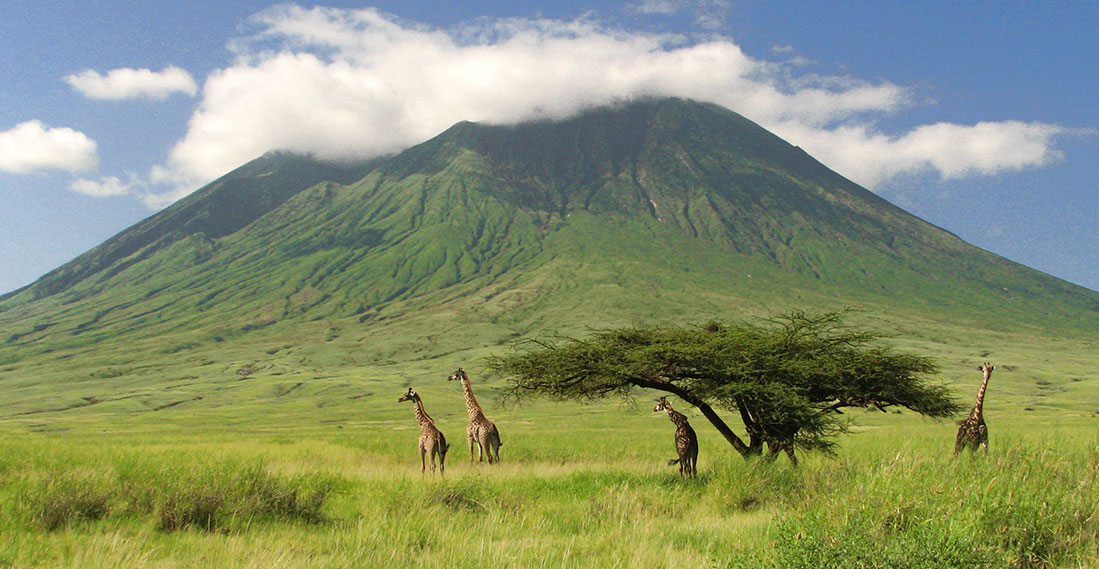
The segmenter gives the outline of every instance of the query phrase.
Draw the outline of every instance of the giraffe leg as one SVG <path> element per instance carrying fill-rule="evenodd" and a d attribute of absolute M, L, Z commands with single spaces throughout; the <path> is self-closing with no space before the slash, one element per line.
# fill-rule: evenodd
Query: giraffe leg
<path fill-rule="evenodd" d="M 469 449 L 470 457 L 470 461 L 471 465 L 474 462 L 475 452 L 474 448 L 476 443 L 475 438 L 472 433 L 467 433 L 467 442 Z"/>
<path fill-rule="evenodd" d="M 493 463 L 492 451 L 490 441 L 490 437 L 489 433 L 483 431 L 479 441 L 480 451 L 480 458 L 479 462 L 484 462 L 486 454 L 490 464 Z"/>
<path fill-rule="evenodd" d="M 430 441 L 429 444 L 427 453 L 430 460 L 430 467 L 433 474 L 435 473 L 436 469 L 436 455 L 438 454 L 439 448 L 438 444 L 434 441 Z"/>
<path fill-rule="evenodd" d="M 498 430 L 494 427 L 490 435 L 490 450 L 494 454 L 496 463 L 500 462 L 499 450 L 502 444 Z"/>
<path fill-rule="evenodd" d="M 969 446 L 970 438 L 970 434 L 966 423 L 962 422 L 957 434 L 954 450 L 954 455 L 956 456 Z"/>
<path fill-rule="evenodd" d="M 794 449 L 792 446 L 786 445 L 783 449 L 787 455 L 791 463 L 794 467 L 798 467 L 798 460 L 796 457 Z"/>
<path fill-rule="evenodd" d="M 422 443 L 419 447 L 419 451 L 421 459 L 421 473 L 423 474 L 426 470 L 426 448 Z"/>

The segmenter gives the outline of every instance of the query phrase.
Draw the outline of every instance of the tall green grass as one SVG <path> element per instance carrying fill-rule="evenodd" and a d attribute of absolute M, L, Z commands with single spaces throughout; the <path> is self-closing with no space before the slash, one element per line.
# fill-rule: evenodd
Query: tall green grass
<path fill-rule="evenodd" d="M 832 465 L 799 473 L 792 486 L 804 493 L 800 501 L 777 518 L 772 534 L 773 550 L 757 552 L 741 566 L 794 568 L 823 567 L 876 568 L 1061 567 L 1087 567 L 1096 563 L 1099 544 L 1099 486 L 1095 485 L 1099 467 L 1099 447 L 1094 440 L 1078 447 L 1040 446 L 1020 441 L 987 456 L 932 456 L 907 448 L 878 463 Z"/>
<path fill-rule="evenodd" d="M 271 472 L 261 459 L 247 461 L 232 457 L 206 458 L 186 454 L 108 453 L 103 457 L 31 457 L 30 461 L 7 465 L 0 486 L 9 506 L 7 516 L 12 527 L 53 532 L 99 521 L 143 524 L 163 532 L 191 530 L 226 533 L 245 530 L 253 524 L 271 521 L 318 524 L 325 521 L 323 507 L 329 496 L 341 486 L 338 477 L 321 473 L 286 475 Z"/>
<path fill-rule="evenodd" d="M 1099 565 L 1099 438 L 1082 435 L 1030 435 L 1000 430 L 990 454 L 954 458 L 939 429 L 896 427 L 865 432 L 833 459 L 810 455 L 796 470 L 784 462 L 749 462 L 708 444 L 697 480 L 683 480 L 664 466 L 660 448 L 647 457 L 625 454 L 603 459 L 598 451 L 550 461 L 533 453 L 491 467 L 454 461 L 446 476 L 422 476 L 411 452 L 401 461 L 359 446 L 305 439 L 283 445 L 251 441 L 202 445 L 164 442 L 98 453 L 65 444 L 6 443 L 0 472 L 0 567 L 370 567 L 833 567 L 837 568 L 1086 567 Z M 628 444 L 639 432 L 611 432 L 609 441 Z"/>

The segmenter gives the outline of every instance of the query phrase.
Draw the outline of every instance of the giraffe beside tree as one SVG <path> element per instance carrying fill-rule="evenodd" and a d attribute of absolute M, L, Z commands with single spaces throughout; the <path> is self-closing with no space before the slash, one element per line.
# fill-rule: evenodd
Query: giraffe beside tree
<path fill-rule="evenodd" d="M 975 404 L 967 418 L 959 423 L 960 427 L 957 434 L 954 452 L 956 457 L 962 450 L 967 448 L 972 452 L 980 448 L 988 452 L 988 431 L 983 415 L 983 403 L 988 383 L 995 366 L 987 362 L 978 368 L 983 372 L 983 381 L 978 391 Z"/>
<path fill-rule="evenodd" d="M 444 435 L 435 425 L 434 421 L 425 411 L 420 396 L 409 386 L 408 392 L 397 401 L 413 401 L 415 417 L 421 428 L 421 432 L 418 443 L 421 460 L 421 472 L 426 472 L 427 458 L 430 457 L 431 471 L 435 473 L 437 457 L 440 472 L 445 472 L 445 457 L 449 447 Z"/>
<path fill-rule="evenodd" d="M 469 424 L 467 428 L 467 441 L 470 452 L 470 462 L 473 463 L 475 446 L 479 447 L 479 461 L 483 462 L 487 454 L 489 464 L 499 462 L 499 448 L 502 444 L 499 432 L 495 424 L 486 418 L 472 391 L 471 383 L 467 374 L 464 369 L 460 368 L 448 377 L 448 381 L 459 380 L 464 392 L 466 406 L 469 418 Z"/>
<path fill-rule="evenodd" d="M 698 451 L 698 443 L 696 434 L 684 414 L 675 410 L 664 396 L 656 400 L 657 404 L 654 408 L 654 412 L 664 411 L 676 427 L 675 441 L 678 458 L 668 461 L 669 465 L 678 463 L 681 476 L 690 477 L 695 476 Z"/>

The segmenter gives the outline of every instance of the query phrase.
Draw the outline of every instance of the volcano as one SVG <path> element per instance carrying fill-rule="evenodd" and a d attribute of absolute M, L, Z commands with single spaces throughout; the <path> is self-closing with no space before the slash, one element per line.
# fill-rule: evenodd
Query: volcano
<path fill-rule="evenodd" d="M 382 333 L 405 339 L 390 349 L 392 358 L 432 357 L 471 346 L 485 346 L 548 329 L 574 330 L 642 321 L 667 322 L 766 314 L 790 309 L 831 310 L 854 306 L 887 326 L 915 320 L 959 323 L 989 329 L 1030 329 L 1058 335 L 1097 329 L 1099 294 L 994 255 L 908 213 L 825 167 L 811 156 L 727 108 L 680 99 L 647 99 L 587 110 L 571 118 L 505 126 L 460 122 L 436 137 L 393 156 L 340 165 L 284 152 L 267 153 L 119 234 L 26 287 L 0 298 L 0 361 L 14 362 L 34 354 L 78 354 L 105 344 L 175 352 L 281 330 L 355 330 L 359 339 Z"/>

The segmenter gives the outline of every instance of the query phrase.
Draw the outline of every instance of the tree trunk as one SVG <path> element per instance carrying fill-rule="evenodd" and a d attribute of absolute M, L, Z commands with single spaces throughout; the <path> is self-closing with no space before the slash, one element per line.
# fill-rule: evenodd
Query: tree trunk
<path fill-rule="evenodd" d="M 700 401 L 696 403 L 688 401 L 695 405 L 710 422 L 743 457 L 747 458 L 753 455 L 758 454 L 759 450 L 745 444 L 728 426 L 707 403 Z"/>
<path fill-rule="evenodd" d="M 763 451 L 763 439 L 758 427 L 758 423 L 750 411 L 748 405 L 743 399 L 738 397 L 737 400 L 737 406 L 742 419 L 749 436 L 748 451 L 748 455 L 761 455 Z"/>

